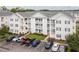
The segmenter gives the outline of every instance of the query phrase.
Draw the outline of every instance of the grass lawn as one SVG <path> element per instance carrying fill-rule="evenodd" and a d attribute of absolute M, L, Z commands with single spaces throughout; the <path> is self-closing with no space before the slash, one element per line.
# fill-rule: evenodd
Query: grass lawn
<path fill-rule="evenodd" d="M 26 36 L 26 38 L 30 38 L 31 39 L 35 38 L 36 39 L 41 40 L 45 39 L 46 36 L 45 35 L 37 34 L 30 34 Z"/>

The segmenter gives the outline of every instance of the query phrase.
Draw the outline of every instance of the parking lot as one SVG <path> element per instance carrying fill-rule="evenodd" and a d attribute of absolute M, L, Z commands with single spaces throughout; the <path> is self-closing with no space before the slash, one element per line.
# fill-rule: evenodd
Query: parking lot
<path fill-rule="evenodd" d="M 0 52 L 51 52 L 51 49 L 45 49 L 44 46 L 45 42 L 41 42 L 37 47 L 28 46 L 22 45 L 19 44 L 21 43 L 9 42 L 4 42 L 6 41 L 0 43 Z"/>

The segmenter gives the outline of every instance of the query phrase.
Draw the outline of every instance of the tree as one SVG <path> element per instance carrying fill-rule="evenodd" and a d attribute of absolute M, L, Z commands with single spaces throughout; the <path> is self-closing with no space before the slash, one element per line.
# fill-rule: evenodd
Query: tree
<path fill-rule="evenodd" d="M 4 35 L 9 33 L 9 27 L 4 25 L 3 26 L 0 30 L 0 35 Z"/>
<path fill-rule="evenodd" d="M 79 36 L 76 34 L 71 34 L 73 35 L 68 35 L 66 38 L 67 43 L 71 49 L 73 49 L 79 51 Z"/>
<path fill-rule="evenodd" d="M 13 8 L 9 11 L 16 13 L 19 8 L 20 7 L 15 7 L 17 8 Z"/>
<path fill-rule="evenodd" d="M 17 12 L 22 12 L 31 11 L 35 11 L 31 9 L 26 9 L 19 7 L 15 7 L 17 8 L 13 8 L 9 11 L 16 13 Z"/>

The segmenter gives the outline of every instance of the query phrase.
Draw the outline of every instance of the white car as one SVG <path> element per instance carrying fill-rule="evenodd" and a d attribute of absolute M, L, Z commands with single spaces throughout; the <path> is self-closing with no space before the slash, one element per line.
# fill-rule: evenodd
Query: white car
<path fill-rule="evenodd" d="M 51 49 L 51 51 L 56 52 L 57 52 L 59 48 L 59 44 L 55 43 L 54 43 Z"/>
<path fill-rule="evenodd" d="M 11 40 L 14 42 L 16 42 L 18 39 L 18 37 L 16 37 Z"/>
<path fill-rule="evenodd" d="M 17 41 L 17 42 L 21 42 L 23 37 L 19 37 Z"/>

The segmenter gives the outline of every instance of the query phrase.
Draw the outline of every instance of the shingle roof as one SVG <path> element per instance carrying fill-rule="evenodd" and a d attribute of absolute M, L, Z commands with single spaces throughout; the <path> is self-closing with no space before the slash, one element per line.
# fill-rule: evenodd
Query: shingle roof
<path fill-rule="evenodd" d="M 12 12 L 6 11 L 0 11 L 0 16 L 8 16 L 12 15 Z"/>
<path fill-rule="evenodd" d="M 25 17 L 29 17 L 35 13 L 33 12 L 18 12 L 21 16 Z"/>
<path fill-rule="evenodd" d="M 73 18 L 75 17 L 73 16 L 68 12 L 61 11 L 57 11 L 53 10 L 55 11 L 37 11 L 25 12 L 18 12 L 21 16 L 25 17 L 29 17 L 36 13 L 40 13 L 48 17 L 54 16 L 55 15 L 60 12 L 61 12 Z"/>

